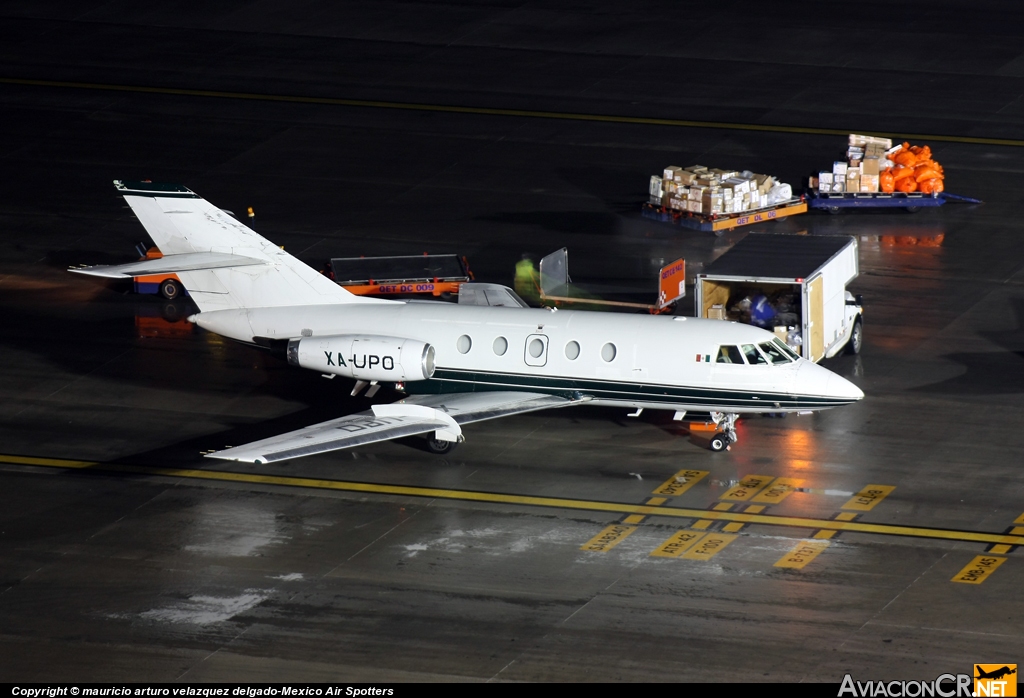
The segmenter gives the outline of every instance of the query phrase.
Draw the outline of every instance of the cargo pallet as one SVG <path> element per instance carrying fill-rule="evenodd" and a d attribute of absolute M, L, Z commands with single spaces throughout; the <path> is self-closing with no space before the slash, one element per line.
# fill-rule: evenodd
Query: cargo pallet
<path fill-rule="evenodd" d="M 809 209 L 802 197 L 792 199 L 775 206 L 731 214 L 717 214 L 707 215 L 669 209 L 660 205 L 645 203 L 642 208 L 642 215 L 647 218 L 669 222 L 685 227 L 706 232 L 713 232 L 719 236 L 725 231 L 741 226 L 765 222 L 804 213 Z"/>
<path fill-rule="evenodd" d="M 807 204 L 811 208 L 827 211 L 836 215 L 846 208 L 875 208 L 880 207 L 903 208 L 910 212 L 915 212 L 921 208 L 941 206 L 948 201 L 977 204 L 984 203 L 976 199 L 943 192 L 931 194 L 924 194 L 919 192 L 907 193 L 898 192 L 888 193 L 867 193 L 847 192 L 827 193 L 812 192 L 807 195 Z"/>

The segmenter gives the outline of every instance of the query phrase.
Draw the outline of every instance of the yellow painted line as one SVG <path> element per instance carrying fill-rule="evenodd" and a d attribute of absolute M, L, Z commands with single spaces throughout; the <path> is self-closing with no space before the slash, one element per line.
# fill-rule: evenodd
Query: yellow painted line
<path fill-rule="evenodd" d="M 642 522 L 646 517 L 642 515 L 638 515 L 634 514 L 628 516 L 623 519 L 623 523 L 628 524 L 637 524 Z"/>
<path fill-rule="evenodd" d="M 581 547 L 581 550 L 593 552 L 606 552 L 616 546 L 637 529 L 637 526 L 628 526 L 619 524 L 615 524 L 607 527 L 597 535 Z"/>
<path fill-rule="evenodd" d="M 760 513 L 764 511 L 766 507 L 762 505 L 749 505 L 743 510 L 747 513 L 756 514 Z"/>
<path fill-rule="evenodd" d="M 1008 545 L 1002 544 L 997 544 L 990 547 L 986 552 L 994 554 L 1004 554 L 1010 552 L 1013 547 Z"/>
<path fill-rule="evenodd" d="M 727 511 L 732 508 L 732 504 L 727 502 L 721 502 L 714 505 L 713 509 L 717 511 Z"/>
<path fill-rule="evenodd" d="M 953 582 L 973 584 L 980 584 L 991 575 L 991 573 L 1005 562 L 1008 558 L 989 555 L 978 555 L 951 580 Z"/>
<path fill-rule="evenodd" d="M 1015 524 L 1024 525 L 1024 513 L 1023 513 L 1017 517 L 1013 522 L 1013 524 Z"/>
<path fill-rule="evenodd" d="M 426 498 L 621 514 L 635 514 L 712 522 L 721 521 L 815 530 L 819 529 L 847 532 L 993 544 L 1024 545 L 1024 536 L 971 531 L 837 520 L 676 507 L 664 507 L 605 501 L 562 498 L 347 481 L 213 470 L 148 467 L 135 465 L 32 457 L 0 454 L 0 463 L 147 476 L 304 488 L 371 494 Z"/>
<path fill-rule="evenodd" d="M 762 490 L 774 479 L 772 476 L 758 475 L 747 475 L 739 483 L 725 492 L 719 499 L 726 501 L 748 501 Z"/>
<path fill-rule="evenodd" d="M 713 521 L 709 520 L 699 520 L 694 523 L 691 526 L 692 529 L 701 530 L 705 530 L 712 525 Z"/>
<path fill-rule="evenodd" d="M 777 504 L 782 501 L 797 489 L 802 487 L 804 480 L 792 478 L 777 478 L 765 489 L 751 499 L 752 502 L 772 505 Z"/>
<path fill-rule="evenodd" d="M 850 500 L 840 508 L 845 509 L 851 509 L 859 511 L 869 511 L 891 493 L 895 488 L 895 486 L 880 485 L 867 485 Z"/>
<path fill-rule="evenodd" d="M 1011 534 L 1018 535 L 1024 535 L 1024 527 L 1013 527 L 1010 532 Z"/>
<path fill-rule="evenodd" d="M 678 472 L 655 490 L 652 494 L 670 496 L 678 496 L 684 493 L 688 490 L 700 480 L 709 474 L 709 471 L 691 470 L 687 469 Z"/>
<path fill-rule="evenodd" d="M 811 537 L 821 540 L 830 540 L 839 532 L 835 530 L 822 530 L 817 532 Z M 839 512 L 833 519 L 837 521 L 854 521 L 859 515 L 859 513 L 849 512 Z"/>
<path fill-rule="evenodd" d="M 674 558 L 678 557 L 694 546 L 698 541 L 708 534 L 686 530 L 681 530 L 665 541 L 660 546 L 650 553 L 650 556 Z"/>
<path fill-rule="evenodd" d="M 745 524 L 740 523 L 736 522 L 732 522 L 725 525 L 722 530 L 727 532 L 734 533 L 739 532 L 743 528 Z"/>
<path fill-rule="evenodd" d="M 682 555 L 681 558 L 696 560 L 708 560 L 718 553 L 734 540 L 739 537 L 737 535 L 720 533 L 708 533 L 693 547 Z"/>
<path fill-rule="evenodd" d="M 773 565 L 776 567 L 795 569 L 802 569 L 830 546 L 828 540 L 821 540 L 819 541 L 806 541 L 799 544 L 777 562 Z"/>
<path fill-rule="evenodd" d="M 527 110 L 353 99 L 178 88 L 170 88 L 102 83 L 46 80 L 0 77 L 0 84 L 181 96 L 339 106 L 466 114 L 628 124 L 795 134 L 844 136 L 854 133 L 923 142 L 936 141 L 1024 147 L 1024 140 L 932 134 L 900 133 L 884 133 L 861 129 L 854 126 L 842 129 L 675 119 L 531 110 Z"/>
<path fill-rule="evenodd" d="M 652 506 L 658 506 L 664 504 L 668 499 L 661 497 L 652 497 L 647 500 L 645 504 Z"/>

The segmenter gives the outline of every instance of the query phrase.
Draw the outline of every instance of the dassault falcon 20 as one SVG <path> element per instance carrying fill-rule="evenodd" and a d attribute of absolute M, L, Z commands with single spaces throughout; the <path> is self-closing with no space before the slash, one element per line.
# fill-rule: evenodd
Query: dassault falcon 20
<path fill-rule="evenodd" d="M 860 389 L 840 376 L 800 357 L 768 331 L 742 324 L 691 318 L 526 308 L 510 290 L 490 285 L 465 294 L 477 298 L 476 304 L 409 302 L 361 297 L 353 295 L 183 186 L 116 180 L 115 184 L 164 257 L 120 265 L 74 268 L 70 271 L 110 278 L 175 272 L 200 311 L 189 319 L 206 330 L 245 343 L 283 351 L 291 365 L 357 380 L 353 395 L 370 385 L 369 396 L 381 385 L 391 385 L 406 397 L 390 404 L 374 404 L 370 410 L 214 453 L 209 457 L 257 463 L 272 462 L 415 435 L 426 435 L 429 450 L 443 454 L 463 440 L 462 426 L 478 421 L 539 410 L 584 404 L 674 411 L 676 420 L 688 413 L 710 414 L 719 429 L 710 442 L 712 450 L 721 450 L 736 440 L 735 421 L 740 414 L 813 411 L 849 404 L 864 397 Z"/>

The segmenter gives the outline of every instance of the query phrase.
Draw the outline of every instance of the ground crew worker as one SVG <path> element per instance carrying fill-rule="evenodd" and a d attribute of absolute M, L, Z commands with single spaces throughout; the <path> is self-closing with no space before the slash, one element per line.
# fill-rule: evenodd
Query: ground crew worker
<path fill-rule="evenodd" d="M 534 305 L 540 305 L 540 298 L 539 275 L 534 263 L 527 254 L 523 254 L 521 260 L 516 264 L 515 268 L 514 289 L 519 296 Z"/>

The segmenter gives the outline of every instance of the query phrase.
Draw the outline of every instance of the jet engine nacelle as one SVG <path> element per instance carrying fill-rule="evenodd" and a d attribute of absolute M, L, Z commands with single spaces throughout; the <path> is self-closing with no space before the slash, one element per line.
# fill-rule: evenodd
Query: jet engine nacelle
<path fill-rule="evenodd" d="M 433 375 L 435 351 L 431 345 L 422 341 L 385 336 L 365 335 L 343 335 L 339 336 L 307 337 L 289 340 L 287 347 L 287 359 L 290 364 L 319 371 L 366 381 L 416 381 L 428 379 Z"/>

